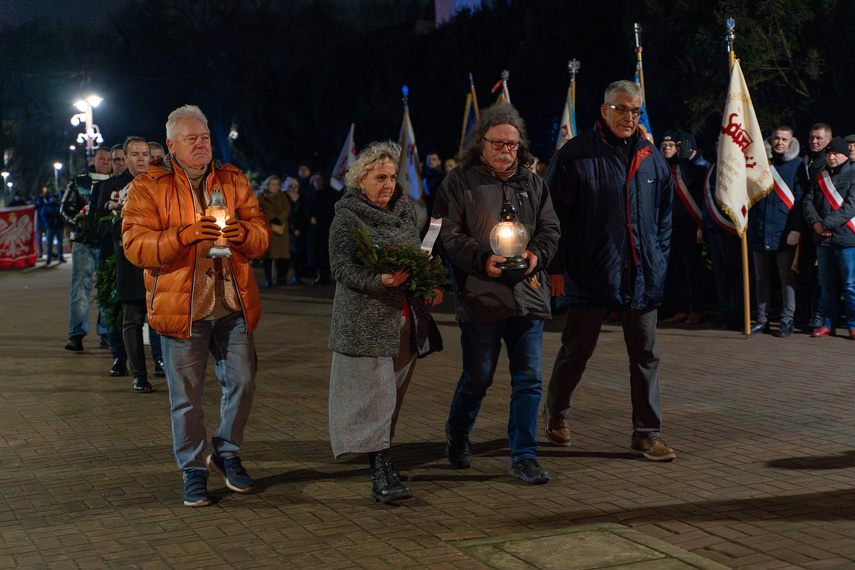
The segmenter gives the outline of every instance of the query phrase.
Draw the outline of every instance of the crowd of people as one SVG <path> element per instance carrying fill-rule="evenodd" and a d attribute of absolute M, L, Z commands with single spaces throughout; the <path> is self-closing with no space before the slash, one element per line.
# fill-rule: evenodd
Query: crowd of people
<path fill-rule="evenodd" d="M 652 461 L 674 461 L 677 453 L 663 442 L 656 334 L 660 326 L 710 326 L 740 330 L 745 322 L 740 239 L 715 199 L 716 166 L 706 161 L 693 135 L 667 130 L 656 145 L 638 128 L 642 96 L 636 83 L 621 80 L 608 86 L 595 127 L 568 141 L 548 162 L 532 157 L 524 120 L 512 105 L 501 102 L 483 111 L 461 154 L 444 160 L 433 150 L 425 157 L 422 200 L 416 202 L 396 184 L 401 148 L 391 141 L 368 144 L 348 171 L 343 192 L 328 186 L 324 176 L 302 163 L 294 176 L 268 176 L 257 189 L 237 168 L 213 159 L 206 117 L 198 107 L 184 106 L 171 113 L 166 123 L 166 147 L 131 135 L 122 145 L 97 148 L 88 169 L 39 205 L 40 228 L 46 233 L 45 264 L 64 261 L 63 232 L 70 230 L 71 280 L 67 350 L 81 352 L 88 327 L 93 282 L 113 279 L 113 303 L 99 303 L 97 333 L 114 358 L 109 376 L 133 376 L 133 392 L 150 393 L 143 334 L 147 323 L 154 376 L 166 377 L 171 405 L 174 454 L 184 480 L 184 504 L 195 507 L 208 505 L 207 476 L 217 472 L 234 492 L 249 492 L 253 484 L 239 457 L 254 391 L 257 362 L 252 334 L 261 315 L 261 299 L 251 265 L 262 265 L 265 287 L 336 283 L 329 346 L 333 353 L 330 375 L 329 430 L 334 457 L 355 453 L 368 455 L 374 501 L 391 502 L 412 496 L 389 456 L 396 423 L 417 359 L 440 349 L 428 308 L 442 301 L 442 290 L 416 295 L 407 286 L 411 272 L 376 269 L 358 254 L 358 229 L 377 247 L 423 247 L 441 255 L 448 268 L 462 344 L 461 372 L 445 424 L 447 461 L 455 468 L 468 469 L 473 461 L 472 434 L 483 398 L 492 384 L 502 343 L 508 353 L 511 388 L 508 425 L 509 475 L 531 484 L 547 483 L 552 476 L 536 461 L 538 416 L 549 443 L 570 446 L 570 411 L 605 320 L 621 324 L 628 354 L 632 409 L 629 450 Z M 765 144 L 776 185 L 750 211 L 747 232 L 756 314 L 750 333 L 789 338 L 797 328 L 816 337 L 831 336 L 842 322 L 855 341 L 855 136 L 834 137 L 831 126 L 820 122 L 811 128 L 805 155 L 790 126 L 774 126 Z M 223 392 L 220 422 L 208 455 L 201 401 L 208 352 L 213 355 Z M 541 373 L 544 321 L 560 310 L 568 314 L 544 398 Z M 515 267 L 493 247 L 491 233 L 501 217 L 523 226 L 526 241 Z M 433 235 L 417 225 L 419 207 L 441 221 Z"/>

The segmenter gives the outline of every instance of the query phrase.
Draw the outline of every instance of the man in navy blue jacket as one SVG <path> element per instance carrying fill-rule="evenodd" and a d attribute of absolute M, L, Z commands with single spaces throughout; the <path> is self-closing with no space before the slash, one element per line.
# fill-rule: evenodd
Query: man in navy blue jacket
<path fill-rule="evenodd" d="M 614 310 L 621 317 L 629 359 L 633 431 L 630 451 L 654 461 L 674 460 L 676 454 L 660 440 L 661 414 L 656 336 L 657 307 L 661 306 L 670 246 L 673 185 L 670 165 L 637 129 L 642 105 L 640 88 L 631 81 L 617 81 L 607 87 L 600 117 L 594 129 L 568 141 L 552 160 L 546 178 L 561 225 L 560 251 L 552 268 L 553 295 L 566 294 L 570 308 L 543 409 L 547 436 L 555 445 L 570 445 L 567 420 L 574 394 L 590 357 L 593 353 L 604 317 Z"/>
<path fill-rule="evenodd" d="M 765 143 L 774 181 L 774 189 L 750 209 L 748 219 L 748 246 L 753 252 L 757 299 L 757 319 L 751 330 L 752 334 L 770 332 L 767 307 L 770 303 L 773 277 L 777 274 L 781 284 L 782 305 L 781 309 L 780 328 L 772 333 L 775 337 L 788 338 L 793 334 L 793 321 L 796 305 L 796 274 L 792 268 L 800 235 L 808 230 L 803 215 L 802 202 L 803 194 L 808 188 L 808 173 L 804 163 L 799 157 L 800 146 L 790 126 L 778 126 Z"/>

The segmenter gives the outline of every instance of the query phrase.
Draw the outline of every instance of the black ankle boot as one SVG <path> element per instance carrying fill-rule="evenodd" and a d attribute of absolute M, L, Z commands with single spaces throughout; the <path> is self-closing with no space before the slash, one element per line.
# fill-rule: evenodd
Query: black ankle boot
<path fill-rule="evenodd" d="M 372 492 L 372 499 L 385 503 L 410 498 L 412 495 L 408 487 L 402 485 L 397 477 L 389 457 L 388 449 L 373 453 L 369 453 L 370 465 L 373 485 Z"/>

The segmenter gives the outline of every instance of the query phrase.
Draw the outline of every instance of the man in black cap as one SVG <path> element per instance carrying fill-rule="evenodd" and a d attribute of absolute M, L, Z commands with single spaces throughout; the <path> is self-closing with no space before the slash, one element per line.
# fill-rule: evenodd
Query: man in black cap
<path fill-rule="evenodd" d="M 699 324 L 702 319 L 702 294 L 703 282 L 702 239 L 703 223 L 701 206 L 703 202 L 703 185 L 707 167 L 694 164 L 691 160 L 698 155 L 693 136 L 685 134 L 681 135 L 673 131 L 666 131 L 660 144 L 660 150 L 670 165 L 673 177 L 675 198 L 673 202 L 672 219 L 671 250 L 665 288 L 665 309 L 669 314 L 666 323 L 676 323 Z"/>
<path fill-rule="evenodd" d="M 855 220 L 855 169 L 849 159 L 849 146 L 843 138 L 835 137 L 826 148 L 827 167 L 815 178 L 804 203 L 805 219 L 814 232 L 822 299 L 822 326 L 811 334 L 814 338 L 834 335 L 838 317 L 838 302 L 842 285 L 845 302 L 845 315 L 849 338 L 855 341 Z"/>

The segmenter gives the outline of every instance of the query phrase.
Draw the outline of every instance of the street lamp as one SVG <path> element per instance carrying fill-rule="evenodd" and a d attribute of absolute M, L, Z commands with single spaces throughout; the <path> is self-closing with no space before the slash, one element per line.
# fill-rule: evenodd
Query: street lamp
<path fill-rule="evenodd" d="M 75 102 L 74 105 L 80 112 L 71 118 L 71 124 L 76 127 L 82 122 L 85 126 L 85 133 L 78 133 L 77 142 L 86 144 L 86 150 L 87 158 L 91 159 L 94 155 L 95 146 L 103 142 L 98 126 L 93 123 L 93 108 L 98 106 L 103 99 L 94 95 L 90 95 L 86 99 L 82 99 Z"/>
<path fill-rule="evenodd" d="M 56 191 L 58 192 L 60 191 L 59 178 L 59 173 L 62 168 L 63 168 L 63 164 L 60 162 L 55 162 L 53 166 L 55 170 L 55 181 Z"/>

